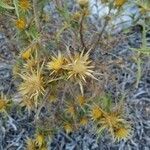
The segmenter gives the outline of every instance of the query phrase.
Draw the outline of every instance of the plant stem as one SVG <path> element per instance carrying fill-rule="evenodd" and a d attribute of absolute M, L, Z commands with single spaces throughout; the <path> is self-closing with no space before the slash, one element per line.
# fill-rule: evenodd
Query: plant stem
<path fill-rule="evenodd" d="M 38 1 L 37 0 L 33 0 L 33 10 L 34 14 L 35 24 L 39 32 L 40 30 L 40 26 L 38 14 L 38 8 L 37 4 L 38 6 Z"/>
<path fill-rule="evenodd" d="M 87 48 L 84 42 L 83 31 L 83 23 L 85 15 L 84 13 L 83 13 L 80 24 L 79 35 L 80 33 L 80 39 L 82 46 L 83 47 L 86 52 L 87 50 Z"/>
<path fill-rule="evenodd" d="M 39 118 L 39 117 L 41 110 L 44 106 L 50 94 L 50 89 L 47 89 L 46 94 L 44 96 L 43 101 L 41 105 L 37 111 L 36 115 L 35 116 L 35 120 L 38 120 Z"/>

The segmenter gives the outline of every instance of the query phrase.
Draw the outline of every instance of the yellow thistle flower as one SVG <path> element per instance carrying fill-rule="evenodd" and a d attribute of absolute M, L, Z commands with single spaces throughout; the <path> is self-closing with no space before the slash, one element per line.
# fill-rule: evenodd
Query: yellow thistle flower
<path fill-rule="evenodd" d="M 73 131 L 73 127 L 70 123 L 66 123 L 64 126 L 64 129 L 68 135 L 70 133 Z"/>
<path fill-rule="evenodd" d="M 115 5 L 115 6 L 120 7 L 124 5 L 124 3 L 128 0 L 116 0 L 114 1 Z"/>
<path fill-rule="evenodd" d="M 131 128 L 129 127 L 121 127 L 117 129 L 114 131 L 114 137 L 115 141 L 125 140 L 129 138 L 131 135 Z"/>
<path fill-rule="evenodd" d="M 29 0 L 20 0 L 19 3 L 19 5 L 22 11 L 29 11 L 27 10 L 31 9 L 31 5 Z"/>
<path fill-rule="evenodd" d="M 35 141 L 35 145 L 39 147 L 40 147 L 44 144 L 45 140 L 45 137 L 41 134 L 37 134 L 39 135 L 36 135 Z"/>
<path fill-rule="evenodd" d="M 32 49 L 30 48 L 22 52 L 21 57 L 26 60 L 28 60 L 30 57 L 32 53 Z"/>
<path fill-rule="evenodd" d="M 103 114 L 103 113 L 100 107 L 98 106 L 94 106 L 91 110 L 91 117 L 93 121 L 97 121 L 97 120 L 102 118 Z"/>
<path fill-rule="evenodd" d="M 73 105 L 68 105 L 66 109 L 66 113 L 73 117 L 75 117 L 76 109 L 75 111 L 75 106 Z"/>
<path fill-rule="evenodd" d="M 92 74 L 94 71 L 91 69 L 95 67 L 94 66 L 90 66 L 91 62 L 89 59 L 89 53 L 84 54 L 84 52 L 83 50 L 80 54 L 76 54 L 73 56 L 72 57 L 70 53 L 69 56 L 68 60 L 67 58 L 68 63 L 69 64 L 64 67 L 68 70 L 68 79 L 74 80 L 75 81 L 80 85 L 80 89 L 83 96 L 83 82 L 86 82 L 86 78 L 89 77 L 96 79 Z"/>
<path fill-rule="evenodd" d="M 32 139 L 28 138 L 26 144 L 26 150 L 37 150 L 35 145 L 35 141 Z"/>
<path fill-rule="evenodd" d="M 5 97 L 3 93 L 1 93 L 0 100 L 0 112 L 4 112 L 6 109 L 8 105 L 8 101 L 6 97 L 6 95 Z"/>
<path fill-rule="evenodd" d="M 76 100 L 77 100 L 77 104 L 82 107 L 83 106 L 85 105 L 86 101 L 85 102 L 85 97 L 83 96 L 78 96 Z"/>
<path fill-rule="evenodd" d="M 26 27 L 26 23 L 25 19 L 21 18 L 17 20 L 16 19 L 15 25 L 16 23 L 16 27 L 20 30 L 24 30 Z"/>
<path fill-rule="evenodd" d="M 26 72 L 21 74 L 19 74 L 23 81 L 20 85 L 19 88 L 20 93 L 24 96 L 26 95 L 30 97 L 31 98 L 35 97 L 33 98 L 37 99 L 40 94 L 43 94 L 44 90 L 44 83 L 42 75 L 41 71 L 42 73 L 43 64 L 42 66 L 39 70 L 38 68 L 37 71 L 31 71 L 31 73 Z"/>
<path fill-rule="evenodd" d="M 81 118 L 79 125 L 80 123 L 80 126 L 86 126 L 88 123 L 88 118 L 86 117 L 82 117 L 84 118 Z"/>
<path fill-rule="evenodd" d="M 50 74 L 57 73 L 64 68 L 63 67 L 63 66 L 65 62 L 65 59 L 63 55 L 59 52 L 58 51 L 58 55 L 54 57 L 55 56 L 52 56 L 52 60 L 50 62 L 49 61 L 47 65 L 48 69 L 52 71 L 52 73 Z"/>

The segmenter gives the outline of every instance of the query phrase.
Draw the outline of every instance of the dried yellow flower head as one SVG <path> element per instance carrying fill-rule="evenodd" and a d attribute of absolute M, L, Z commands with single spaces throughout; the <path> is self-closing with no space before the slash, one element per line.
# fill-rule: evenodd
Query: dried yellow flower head
<path fill-rule="evenodd" d="M 73 131 L 73 127 L 70 123 L 66 123 L 64 126 L 64 129 L 68 135 L 70 133 Z"/>
<path fill-rule="evenodd" d="M 121 122 L 124 122 L 124 118 L 123 120 L 120 115 L 119 115 L 115 113 L 111 112 L 106 115 L 105 116 L 104 120 L 103 118 L 103 122 L 106 126 L 110 126 L 114 127 L 119 126 L 117 125 Z"/>
<path fill-rule="evenodd" d="M 70 79 L 76 82 L 80 85 L 80 89 L 83 96 L 83 87 L 82 83 L 85 82 L 87 77 L 90 77 L 94 79 L 96 78 L 93 76 L 93 72 L 95 71 L 91 70 L 95 67 L 89 64 L 91 64 L 91 60 L 89 60 L 89 53 L 84 54 L 84 52 L 83 50 L 80 54 L 76 53 L 76 54 L 72 56 L 73 55 L 69 54 L 69 58 L 67 59 L 68 63 L 65 67 L 65 68 L 68 72 L 68 79 Z"/>
<path fill-rule="evenodd" d="M 86 126 L 88 123 L 88 118 L 86 117 L 84 117 L 80 119 L 80 124 L 79 122 L 80 126 Z"/>
<path fill-rule="evenodd" d="M 120 7 L 124 5 L 127 0 L 116 0 L 114 1 L 115 5 L 115 6 Z"/>
<path fill-rule="evenodd" d="M 75 12 L 72 16 L 72 19 L 76 21 L 79 21 L 82 15 L 81 12 L 77 11 L 79 12 Z"/>
<path fill-rule="evenodd" d="M 21 18 L 17 20 L 16 19 L 15 25 L 16 23 L 16 27 L 20 30 L 24 30 L 26 27 L 26 23 L 25 19 Z"/>
<path fill-rule="evenodd" d="M 125 140 L 129 138 L 131 135 L 131 131 L 130 127 L 121 127 L 117 129 L 115 129 L 114 133 L 114 137 L 115 141 Z"/>
<path fill-rule="evenodd" d="M 27 10 L 31 9 L 31 5 L 29 0 L 21 0 L 19 1 L 19 5 L 21 9 L 21 10 L 25 11 L 29 11 Z"/>
<path fill-rule="evenodd" d="M 29 59 L 32 53 L 32 49 L 30 48 L 22 52 L 21 57 L 26 60 Z"/>
<path fill-rule="evenodd" d="M 30 97 L 31 98 L 35 97 L 33 98 L 37 99 L 40 94 L 43 94 L 44 90 L 44 83 L 41 71 L 42 67 L 36 71 L 32 71 L 31 73 L 26 72 L 21 74 L 19 74 L 23 81 L 20 85 L 19 88 L 20 93 L 24 96 L 26 96 L 26 95 Z"/>
<path fill-rule="evenodd" d="M 103 114 L 103 113 L 100 107 L 98 106 L 94 106 L 93 108 L 92 106 L 91 113 L 91 117 L 93 121 L 97 121 L 97 120 L 102 118 Z"/>
<path fill-rule="evenodd" d="M 75 117 L 75 111 L 76 113 L 75 106 L 74 105 L 68 104 L 67 108 L 66 109 L 66 113 L 71 116 L 74 117 Z"/>
<path fill-rule="evenodd" d="M 44 144 L 45 140 L 45 137 L 41 134 L 37 134 L 35 138 L 35 142 L 36 146 L 40 147 Z"/>
<path fill-rule="evenodd" d="M 63 66 L 65 62 L 65 59 L 63 55 L 59 52 L 58 51 L 58 55 L 54 57 L 55 56 L 52 56 L 52 60 L 50 62 L 49 61 L 47 65 L 48 69 L 52 71 L 52 73 L 50 74 L 57 73 L 63 69 Z"/>

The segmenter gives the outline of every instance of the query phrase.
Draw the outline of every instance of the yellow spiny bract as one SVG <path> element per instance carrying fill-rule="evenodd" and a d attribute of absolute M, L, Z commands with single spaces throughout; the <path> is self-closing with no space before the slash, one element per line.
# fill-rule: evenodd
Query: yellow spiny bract
<path fill-rule="evenodd" d="M 114 137 L 115 141 L 125 140 L 129 138 L 131 135 L 131 128 L 129 127 L 119 127 L 121 128 L 117 128 L 114 132 Z"/>
<path fill-rule="evenodd" d="M 124 5 L 124 3 L 128 0 L 116 0 L 114 1 L 115 5 L 115 6 L 120 7 Z"/>
<path fill-rule="evenodd" d="M 68 63 L 65 67 L 65 68 L 68 72 L 68 79 L 72 80 L 76 82 L 80 85 L 80 89 L 83 96 L 83 82 L 86 82 L 86 78 L 89 77 L 96 79 L 95 78 L 93 75 L 94 71 L 92 69 L 95 67 L 91 65 L 91 60 L 89 60 L 89 53 L 84 54 L 84 51 L 83 51 L 79 54 L 77 53 L 72 56 L 73 55 L 69 54 L 69 58 L 67 60 Z"/>
<path fill-rule="evenodd" d="M 23 68 L 27 71 L 31 72 L 31 71 L 36 69 L 38 62 L 39 61 L 35 58 L 31 57 L 30 59 L 26 60 L 26 62 L 23 66 Z"/>
<path fill-rule="evenodd" d="M 18 29 L 20 30 L 24 30 L 25 29 L 27 24 L 26 23 L 25 19 L 21 18 L 17 19 L 19 20 L 16 20 L 15 24 Z"/>
<path fill-rule="evenodd" d="M 45 90 L 44 89 L 44 83 L 42 75 L 42 66 L 41 68 L 36 70 L 37 71 L 33 71 L 30 73 L 26 72 L 21 74 L 19 74 L 23 81 L 22 82 L 19 87 L 19 90 L 22 95 L 25 96 L 27 95 L 28 96 L 31 98 L 33 98 L 33 96 L 36 100 L 41 93 L 42 95 Z"/>
<path fill-rule="evenodd" d="M 27 10 L 31 9 L 31 5 L 29 0 L 19 0 L 19 5 L 22 11 L 29 11 Z"/>
<path fill-rule="evenodd" d="M 65 62 L 65 58 L 64 57 L 61 53 L 62 52 L 58 52 L 58 55 L 54 57 L 55 56 L 52 56 L 52 60 L 49 62 L 48 62 L 47 66 L 48 70 L 52 71 L 51 74 L 56 73 L 57 73 L 62 70 Z"/>
<path fill-rule="evenodd" d="M 103 124 L 109 127 L 114 127 L 119 126 L 117 125 L 121 122 L 124 122 L 125 120 L 121 118 L 121 115 L 120 117 L 121 114 L 119 115 L 115 113 L 111 112 L 107 114 L 105 114 L 103 121 L 102 119 Z"/>

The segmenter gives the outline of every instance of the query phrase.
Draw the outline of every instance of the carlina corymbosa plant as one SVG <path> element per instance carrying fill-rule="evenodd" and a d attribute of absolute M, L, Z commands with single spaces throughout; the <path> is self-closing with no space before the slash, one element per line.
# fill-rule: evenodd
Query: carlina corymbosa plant
<path fill-rule="evenodd" d="M 100 19 L 101 23 L 91 23 L 91 0 L 76 0 L 72 1 L 73 9 L 69 5 L 66 0 L 57 0 L 53 1 L 47 0 L 0 0 L 0 22 L 4 17 L 9 27 L 12 31 L 11 39 L 13 39 L 13 43 L 17 43 L 14 49 L 15 62 L 12 70 L 13 76 L 13 80 L 18 81 L 15 84 L 19 100 L 13 102 L 13 96 L 9 96 L 6 92 L 2 93 L 0 97 L 0 113 L 8 117 L 12 107 L 15 106 L 19 112 L 23 111 L 28 113 L 22 113 L 33 117 L 34 126 L 34 134 L 25 139 L 27 150 L 48 150 L 51 141 L 54 135 L 62 132 L 69 135 L 83 128 L 89 130 L 99 138 L 104 134 L 109 135 L 114 142 L 118 142 L 122 140 L 126 140 L 130 138 L 133 132 L 132 123 L 129 118 L 128 112 L 124 113 L 126 109 L 125 101 L 121 101 L 120 98 L 114 96 L 114 92 L 110 93 L 109 89 L 115 84 L 120 83 L 116 79 L 115 73 L 111 71 L 113 67 L 124 69 L 124 60 L 118 55 L 112 55 L 111 50 L 116 47 L 118 37 L 113 36 L 114 22 L 121 16 L 124 11 L 124 6 L 131 3 L 127 0 L 100 0 L 96 2 L 106 7 L 108 11 Z M 142 46 L 138 49 L 130 49 L 138 51 L 138 55 L 134 59 L 138 65 L 137 74 L 137 87 L 141 77 L 141 72 L 142 58 L 149 55 L 149 49 L 146 34 L 149 30 L 147 23 L 147 12 L 150 12 L 149 1 L 143 0 L 137 0 L 133 3 L 138 7 L 143 20 Z M 45 6 L 49 6 L 50 2 L 54 4 L 54 13 Z M 120 95 L 124 94 L 124 90 L 119 93 Z M 111 56 L 114 59 L 110 60 Z"/>

